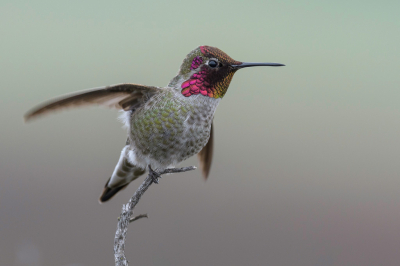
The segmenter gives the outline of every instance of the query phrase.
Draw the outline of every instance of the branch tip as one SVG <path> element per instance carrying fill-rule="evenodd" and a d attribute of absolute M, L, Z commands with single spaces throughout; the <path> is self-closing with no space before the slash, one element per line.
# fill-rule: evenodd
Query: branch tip
<path fill-rule="evenodd" d="M 144 218 L 148 218 L 148 215 L 146 214 L 141 214 L 132 218 L 130 218 L 129 222 L 131 223 L 139 219 Z"/>

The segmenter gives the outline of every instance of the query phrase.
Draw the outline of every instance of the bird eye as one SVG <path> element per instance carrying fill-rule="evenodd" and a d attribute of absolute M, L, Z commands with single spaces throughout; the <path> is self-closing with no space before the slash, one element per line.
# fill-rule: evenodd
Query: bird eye
<path fill-rule="evenodd" d="M 210 60 L 208 63 L 208 65 L 212 68 L 214 68 L 218 66 L 218 62 L 217 62 L 214 60 Z"/>

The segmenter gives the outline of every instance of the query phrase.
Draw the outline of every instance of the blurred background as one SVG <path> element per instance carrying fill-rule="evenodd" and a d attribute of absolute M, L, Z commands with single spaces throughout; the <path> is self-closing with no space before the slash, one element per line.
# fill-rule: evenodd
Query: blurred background
<path fill-rule="evenodd" d="M 174 76 L 187 53 L 199 45 L 217 46 L 236 60 L 285 63 L 282 68 L 248 68 L 238 72 L 217 111 L 215 119 L 215 155 L 209 180 L 205 183 L 199 171 L 168 176 L 148 190 L 136 208 L 135 214 L 148 213 L 150 218 L 137 221 L 129 226 L 126 253 L 131 265 L 399 265 L 400 261 L 400 92 L 399 88 L 400 32 L 399 1 L 222 1 L 73 1 L 64 2 L 46 1 L 0 1 L 0 99 L 1 103 L 0 166 L 0 265 L 67 266 L 113 265 L 113 240 L 120 210 L 143 180 L 135 182 L 111 201 L 101 205 L 97 201 L 105 183 L 113 170 L 126 139 L 126 134 L 117 118 L 118 112 L 99 108 L 73 110 L 48 116 L 27 124 L 22 121 L 24 113 L 44 100 L 83 89 L 125 82 L 163 86 Z M 180 166 L 198 165 L 195 157 Z"/>

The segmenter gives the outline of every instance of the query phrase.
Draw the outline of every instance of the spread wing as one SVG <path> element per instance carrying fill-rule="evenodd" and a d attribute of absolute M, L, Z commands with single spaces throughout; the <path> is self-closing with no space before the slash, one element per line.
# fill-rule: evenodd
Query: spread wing
<path fill-rule="evenodd" d="M 115 85 L 86 90 L 75 94 L 63 96 L 49 101 L 28 112 L 25 116 L 25 121 L 28 121 L 32 119 L 51 112 L 71 108 L 94 105 L 100 105 L 112 108 L 122 109 L 126 111 L 135 109 L 154 95 L 160 89 L 156 87 L 134 84 L 119 84 Z"/>
<path fill-rule="evenodd" d="M 207 179 L 210 171 L 212 161 L 213 151 L 213 123 L 211 126 L 210 137 L 207 144 L 206 145 L 198 154 L 198 158 L 200 163 L 200 168 L 205 179 Z"/>

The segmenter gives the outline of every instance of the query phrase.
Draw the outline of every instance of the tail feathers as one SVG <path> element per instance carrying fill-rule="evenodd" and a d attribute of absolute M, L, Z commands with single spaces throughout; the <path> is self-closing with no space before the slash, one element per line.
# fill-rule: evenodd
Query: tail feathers
<path fill-rule="evenodd" d="M 136 179 L 143 174 L 145 170 L 131 162 L 130 162 L 129 158 L 129 154 L 130 148 L 127 144 L 122 150 L 121 155 L 112 175 L 107 182 L 101 195 L 99 201 L 102 202 L 108 201 L 110 199 L 118 192 L 123 189 L 131 182 Z"/>
<path fill-rule="evenodd" d="M 121 186 L 120 187 L 110 188 L 108 186 L 110 179 L 106 182 L 106 183 L 103 191 L 99 199 L 99 201 L 100 203 L 105 202 L 111 199 L 116 193 L 125 188 L 129 185 L 129 183 Z"/>

